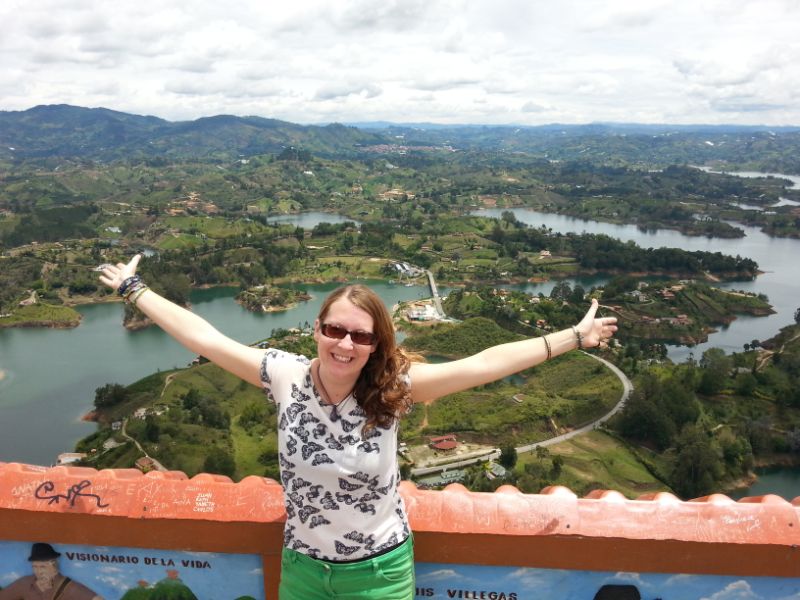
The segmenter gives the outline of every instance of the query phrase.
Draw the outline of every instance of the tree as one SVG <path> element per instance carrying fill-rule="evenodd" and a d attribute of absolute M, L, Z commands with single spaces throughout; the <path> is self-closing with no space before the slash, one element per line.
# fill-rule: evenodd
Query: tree
<path fill-rule="evenodd" d="M 800 325 L 800 307 L 798 307 L 795 312 L 794 315 L 794 317 L 795 323 Z"/>
<path fill-rule="evenodd" d="M 123 385 L 115 383 L 110 383 L 96 389 L 94 404 L 97 409 L 104 408 L 116 405 L 126 400 L 128 396 L 127 389 Z"/>
<path fill-rule="evenodd" d="M 204 462 L 203 470 L 208 473 L 213 473 L 225 475 L 231 477 L 235 474 L 236 465 L 232 456 L 226 451 L 218 447 L 213 447 L 210 451 Z"/>
<path fill-rule="evenodd" d="M 160 432 L 160 428 L 157 422 L 155 417 L 152 415 L 148 415 L 145 419 L 145 424 L 144 435 L 147 440 L 153 443 L 157 443 L 159 440 Z"/>
<path fill-rule="evenodd" d="M 700 362 L 702 370 L 702 374 L 698 390 L 701 394 L 712 395 L 718 393 L 724 388 L 730 373 L 732 366 L 732 361 L 730 357 L 726 356 L 725 352 L 719 348 L 712 348 L 705 351 Z"/>
<path fill-rule="evenodd" d="M 562 471 L 564 463 L 563 457 L 559 455 L 555 455 L 552 460 L 552 467 L 550 472 L 550 476 L 552 480 L 556 480 L 560 475 Z"/>
<path fill-rule="evenodd" d="M 513 445 L 509 444 L 501 447 L 501 454 L 498 462 L 505 468 L 509 470 L 513 469 L 516 464 L 518 457 L 516 449 Z"/>
<path fill-rule="evenodd" d="M 683 498 L 695 498 L 711 492 L 714 488 L 717 480 L 724 472 L 722 464 L 721 452 L 715 446 L 705 432 L 695 425 L 686 425 L 676 440 L 676 448 L 678 452 L 671 478 L 671 485 Z"/>

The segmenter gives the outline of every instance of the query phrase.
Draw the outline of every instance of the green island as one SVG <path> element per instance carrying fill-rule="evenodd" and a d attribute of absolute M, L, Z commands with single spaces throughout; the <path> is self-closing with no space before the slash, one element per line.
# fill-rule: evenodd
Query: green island
<path fill-rule="evenodd" d="M 618 341 L 606 352 L 573 353 L 502 381 L 416 408 L 402 423 L 403 474 L 422 485 L 441 486 L 449 480 L 414 473 L 416 468 L 448 458 L 429 446 L 431 437 L 455 435 L 465 451 L 499 450 L 496 459 L 449 471 L 449 476 L 478 491 L 509 483 L 528 493 L 558 483 L 582 494 L 594 488 L 616 489 L 629 496 L 666 489 L 687 498 L 734 488 L 753 478 L 754 465 L 796 463 L 800 450 L 800 325 L 790 324 L 771 340 L 756 341 L 729 355 L 716 348 L 679 365 L 666 360 L 665 343 L 696 344 L 737 315 L 766 315 L 772 310 L 766 297 L 716 288 L 716 282 L 751 280 L 760 273 L 751 258 L 671 248 L 645 248 L 601 234 L 565 234 L 519 222 L 511 209 L 522 208 L 711 237 L 741 238 L 741 225 L 757 226 L 770 236 L 800 236 L 799 191 L 781 177 L 738 178 L 720 171 L 754 170 L 800 175 L 800 134 L 796 131 L 662 130 L 654 127 L 465 128 L 360 130 L 346 126 L 303 127 L 277 121 L 232 117 L 211 127 L 210 119 L 179 127 L 125 114 L 125 127 L 138 135 L 108 139 L 121 113 L 44 106 L 16 115 L 0 114 L 0 123 L 21 140 L 14 155 L 0 148 L 0 327 L 76 327 L 81 322 L 74 305 L 118 300 L 97 281 L 97 265 L 127 260 L 134 251 L 148 254 L 139 270 L 154 290 L 187 307 L 192 288 L 238 285 L 242 303 L 251 310 L 288 309 L 304 298 L 288 284 L 419 277 L 427 269 L 439 284 L 456 288 L 443 302 L 451 322 L 419 322 L 401 305 L 395 316 L 407 347 L 431 360 L 451 360 L 498 342 L 542 333 L 575 323 L 592 295 L 623 324 Z M 145 455 L 172 470 L 221 472 L 237 479 L 252 473 L 278 478 L 274 412 L 259 390 L 200 360 L 189 368 L 155 373 L 127 387 L 110 381 L 97 389 L 94 401 L 98 431 L 77 444 L 87 466 L 130 467 Z M 504 289 L 503 285 L 599 273 L 615 276 L 605 285 L 589 290 L 560 281 L 548 297 Z M 313 356 L 316 347 L 309 330 L 276 331 L 262 343 Z M 337 218 L 305 229 L 275 218 L 322 210 Z M 623 395 L 621 380 L 598 357 L 616 364 L 636 388 L 622 410 L 601 424 Z M 143 316 L 127 306 L 121 321 L 130 330 L 148 326 Z M 588 425 L 593 430 L 562 442 L 558 436 Z M 486 218 L 481 209 L 500 209 L 501 218 Z M 66 126 L 52 129 L 54 115 Z"/>
<path fill-rule="evenodd" d="M 254 286 L 238 293 L 236 297 L 236 301 L 249 310 L 256 312 L 269 312 L 281 310 L 287 310 L 295 306 L 298 302 L 305 301 L 310 299 L 310 295 L 306 292 L 289 288 L 267 285 Z"/>

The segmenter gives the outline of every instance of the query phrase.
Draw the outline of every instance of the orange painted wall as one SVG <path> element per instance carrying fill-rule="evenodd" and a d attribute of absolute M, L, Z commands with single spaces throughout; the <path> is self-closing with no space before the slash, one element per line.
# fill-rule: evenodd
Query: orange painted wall
<path fill-rule="evenodd" d="M 456 483 L 441 491 L 424 491 L 405 481 L 401 486 L 415 535 L 417 562 L 518 566 L 558 569 L 787 577 L 800 578 L 800 498 L 791 503 L 772 495 L 735 502 L 720 494 L 684 503 L 670 494 L 657 494 L 630 501 L 617 492 L 595 492 L 581 499 L 564 487 L 548 488 L 540 494 L 523 494 L 509 485 L 493 493 L 472 493 Z M 140 474 L 137 470 L 98 470 L 70 467 L 48 468 L 0 463 L 0 540 L 25 541 L 262 555 L 266 598 L 276 598 L 284 513 L 280 484 L 253 476 L 234 484 L 226 477 L 202 474 L 190 479 L 178 472 Z"/>

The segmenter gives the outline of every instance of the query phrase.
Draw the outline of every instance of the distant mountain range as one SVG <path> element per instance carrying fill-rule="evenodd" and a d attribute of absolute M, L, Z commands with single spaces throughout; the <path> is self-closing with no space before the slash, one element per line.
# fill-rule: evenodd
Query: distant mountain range
<path fill-rule="evenodd" d="M 23 111 L 0 112 L 0 157 L 32 158 L 63 157 L 109 160 L 142 157 L 229 159 L 233 157 L 279 152 L 288 147 L 303 148 L 322 155 L 352 152 L 359 146 L 385 143 L 386 139 L 376 133 L 336 124 L 324 126 L 304 126 L 274 119 L 220 115 L 182 122 L 171 122 L 156 117 L 134 115 L 102 108 L 86 108 L 67 105 L 42 105 Z"/>
<path fill-rule="evenodd" d="M 648 164 L 705 163 L 718 160 L 741 164 L 759 162 L 763 166 L 799 172 L 800 127 L 680 125 L 655 125 L 608 123 L 577 125 L 554 124 L 532 127 L 525 126 L 408 124 L 387 122 L 315 125 L 300 125 L 274 119 L 221 115 L 174 123 L 157 117 L 134 115 L 102 108 L 86 108 L 67 105 L 42 105 L 23 111 L 0 111 L 0 160 L 11 161 L 54 158 L 88 159 L 97 161 L 134 160 L 160 157 L 172 160 L 227 160 L 269 153 L 277 154 L 291 147 L 328 157 L 357 157 L 377 146 L 404 146 L 408 149 L 450 146 L 461 151 L 477 150 L 512 154 L 520 152 L 552 160 L 587 159 L 605 161 L 643 162 Z"/>

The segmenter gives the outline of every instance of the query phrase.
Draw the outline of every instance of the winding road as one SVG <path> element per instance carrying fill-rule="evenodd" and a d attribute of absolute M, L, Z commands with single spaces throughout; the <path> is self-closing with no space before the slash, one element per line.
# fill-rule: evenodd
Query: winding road
<path fill-rule="evenodd" d="M 588 356 L 602 363 L 613 372 L 620 380 L 623 386 L 623 391 L 617 404 L 606 414 L 586 425 L 561 435 L 543 441 L 516 447 L 517 454 L 535 451 L 539 447 L 547 447 L 565 441 L 582 434 L 590 432 L 609 419 L 623 408 L 633 389 L 633 385 L 629 378 L 615 365 L 607 360 L 584 351 Z M 486 461 L 500 459 L 500 449 L 488 449 L 479 455 L 473 455 L 460 460 L 443 464 L 420 467 L 411 470 L 411 474 L 415 476 L 421 476 Z"/>
<path fill-rule="evenodd" d="M 612 410 L 598 419 L 582 427 L 573 430 L 567 433 L 539 442 L 522 446 L 516 448 L 517 454 L 534 451 L 538 447 L 545 447 L 559 443 L 570 439 L 576 436 L 592 431 L 599 425 L 605 422 L 622 409 L 629 397 L 633 389 L 633 385 L 629 378 L 614 364 L 596 355 L 584 353 L 603 364 L 618 376 L 623 386 L 623 392 L 618 402 L 612 409 Z"/>

